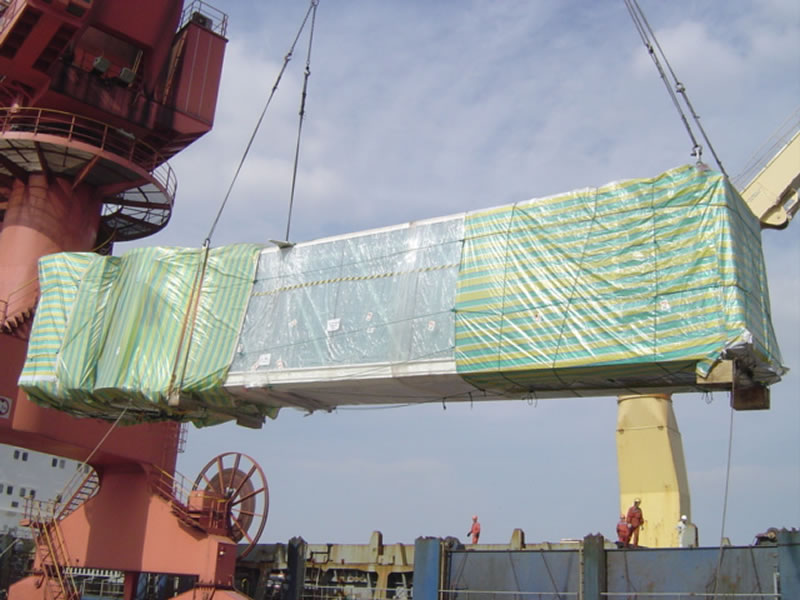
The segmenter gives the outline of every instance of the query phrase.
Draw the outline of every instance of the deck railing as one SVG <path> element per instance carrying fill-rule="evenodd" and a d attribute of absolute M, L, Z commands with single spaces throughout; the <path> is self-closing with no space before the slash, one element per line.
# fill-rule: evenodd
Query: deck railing
<path fill-rule="evenodd" d="M 226 36 L 228 17 L 226 14 L 202 0 L 193 0 L 186 4 L 182 13 L 179 29 L 182 28 L 191 21 L 200 22 L 210 30 L 224 37 Z"/>
<path fill-rule="evenodd" d="M 96 120 L 67 112 L 42 108 L 16 107 L 0 107 L 0 134 L 11 137 L 15 134 L 24 134 L 19 137 L 30 137 L 40 135 L 56 136 L 67 142 L 79 142 L 124 159 L 146 171 L 166 192 L 170 199 L 174 197 L 178 181 L 163 155 L 150 145 L 140 140 L 132 133 Z"/>

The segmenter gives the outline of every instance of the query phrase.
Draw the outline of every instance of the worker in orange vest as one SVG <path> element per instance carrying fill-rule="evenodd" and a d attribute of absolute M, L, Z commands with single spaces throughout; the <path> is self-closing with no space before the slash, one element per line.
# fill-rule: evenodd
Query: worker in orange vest
<path fill-rule="evenodd" d="M 632 547 L 638 547 L 639 533 L 640 529 L 643 529 L 644 520 L 643 517 L 643 513 L 640 507 L 641 501 L 639 498 L 635 498 L 634 504 L 627 510 L 626 521 L 630 527 L 632 542 Z"/>
<path fill-rule="evenodd" d="M 471 544 L 477 544 L 480 536 L 481 528 L 477 515 L 473 515 L 471 528 L 466 535 L 471 536 Z"/>
<path fill-rule="evenodd" d="M 631 528 L 627 521 L 626 516 L 622 514 L 616 528 L 618 539 L 616 543 L 617 547 L 620 548 L 628 547 L 631 534 Z"/>

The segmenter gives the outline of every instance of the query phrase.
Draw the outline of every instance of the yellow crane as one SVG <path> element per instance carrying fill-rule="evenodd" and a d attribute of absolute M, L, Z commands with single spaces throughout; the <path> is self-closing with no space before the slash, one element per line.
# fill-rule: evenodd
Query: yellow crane
<path fill-rule="evenodd" d="M 741 195 L 752 211 L 760 220 L 763 228 L 784 229 L 800 207 L 798 195 L 800 188 L 800 129 L 762 166 L 757 160 L 752 170 L 760 168 L 755 176 L 741 190 Z"/>
<path fill-rule="evenodd" d="M 640 533 L 639 545 L 651 547 L 674 547 L 679 545 L 677 523 L 683 514 L 691 525 L 691 509 L 689 488 L 681 437 L 669 394 L 622 396 L 618 397 L 618 414 L 616 435 L 621 514 L 625 514 L 636 498 L 640 499 L 646 522 Z M 784 229 L 800 207 L 797 194 L 800 187 L 800 110 L 787 126 L 788 133 L 776 136 L 777 141 L 765 149 L 767 158 L 756 158 L 734 183 L 748 206 L 761 223 L 762 228 Z M 767 388 L 748 388 L 734 393 L 731 401 L 734 409 L 741 410 L 770 408 Z M 740 381 L 731 362 L 725 362 L 708 376 L 720 381 Z"/>

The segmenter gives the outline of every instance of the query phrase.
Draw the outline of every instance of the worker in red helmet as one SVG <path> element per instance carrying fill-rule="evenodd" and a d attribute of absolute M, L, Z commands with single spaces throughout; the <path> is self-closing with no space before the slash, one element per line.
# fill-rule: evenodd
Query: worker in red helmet
<path fill-rule="evenodd" d="M 643 513 L 640 507 L 641 501 L 639 498 L 635 498 L 633 505 L 627 510 L 626 521 L 630 527 L 632 542 L 632 547 L 638 547 L 639 531 L 643 529 L 644 524 Z"/>
<path fill-rule="evenodd" d="M 622 514 L 616 528 L 616 530 L 618 537 L 616 544 L 618 548 L 623 548 L 628 547 L 631 534 L 631 528 L 626 519 L 626 515 Z"/>
<path fill-rule="evenodd" d="M 466 535 L 471 536 L 471 544 L 477 544 L 480 536 L 481 528 L 477 515 L 473 515 L 472 520 L 472 524 L 470 529 Z"/>

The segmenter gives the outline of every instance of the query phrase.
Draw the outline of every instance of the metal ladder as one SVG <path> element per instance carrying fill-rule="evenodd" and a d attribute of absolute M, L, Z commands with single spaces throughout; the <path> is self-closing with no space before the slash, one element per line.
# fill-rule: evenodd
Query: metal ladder
<path fill-rule="evenodd" d="M 70 514 L 82 504 L 96 493 L 99 487 L 99 477 L 94 469 L 90 468 L 83 479 L 72 478 L 78 483 L 71 489 L 69 483 L 62 495 L 69 497 L 59 510 L 56 506 L 56 512 L 55 516 L 56 520 L 61 520 Z"/>
<path fill-rule="evenodd" d="M 169 502 L 171 512 L 185 525 L 203 532 L 207 531 L 198 520 L 197 515 L 193 514 L 189 507 L 188 492 L 191 488 L 185 477 L 176 472 L 171 474 L 156 467 L 151 474 L 151 485 L 154 492 L 163 499 Z"/>
<path fill-rule="evenodd" d="M 73 578 L 67 567 L 69 563 L 69 558 L 59 523 L 54 514 L 54 504 L 50 502 L 43 502 L 30 499 L 26 504 L 26 523 L 32 531 L 36 547 L 36 557 L 41 569 L 48 592 L 48 597 L 52 600 L 80 600 L 80 594 Z"/>
<path fill-rule="evenodd" d="M 84 502 L 95 494 L 99 486 L 99 478 L 94 470 L 90 469 L 83 478 L 73 478 L 75 484 L 70 486 L 55 500 L 42 501 L 31 498 L 26 500 L 24 524 L 30 528 L 35 543 L 37 561 L 41 568 L 50 600 L 80 600 L 80 595 L 70 569 L 70 561 L 60 524 L 61 520 L 71 513 Z M 68 498 L 62 505 L 61 500 L 63 496 Z"/>

